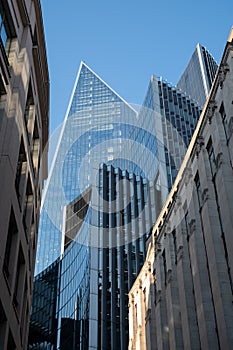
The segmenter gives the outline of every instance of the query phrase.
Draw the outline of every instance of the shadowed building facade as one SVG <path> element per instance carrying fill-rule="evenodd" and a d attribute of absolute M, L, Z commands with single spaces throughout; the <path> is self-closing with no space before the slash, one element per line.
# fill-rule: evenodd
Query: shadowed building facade
<path fill-rule="evenodd" d="M 0 344 L 1 350 L 10 349 L 26 349 L 27 345 L 29 325 L 29 316 L 31 304 L 40 207 L 42 189 L 44 180 L 47 176 L 47 148 L 49 121 L 48 117 L 49 101 L 49 81 L 43 25 L 40 1 L 0 1 L 0 186 L 1 190 L 0 197 L 0 237 L 1 241 L 0 250 Z"/>

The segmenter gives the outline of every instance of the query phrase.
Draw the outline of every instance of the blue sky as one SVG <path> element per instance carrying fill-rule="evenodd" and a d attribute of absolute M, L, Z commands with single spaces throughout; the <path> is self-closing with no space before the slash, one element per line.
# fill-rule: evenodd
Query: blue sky
<path fill-rule="evenodd" d="M 218 63 L 220 59 L 233 22 L 233 0 L 216 1 L 202 0 L 191 1 L 187 0 L 168 1 L 146 0 L 119 0 L 115 1 L 99 0 L 71 0 L 63 1 L 41 0 L 47 49 L 50 79 L 50 128 L 51 134 L 60 124 L 64 118 L 80 62 L 82 59 L 117 92 L 130 103 L 141 104 L 145 95 L 151 74 L 162 76 L 170 82 L 175 84 L 186 66 L 198 41 L 207 48 Z"/>

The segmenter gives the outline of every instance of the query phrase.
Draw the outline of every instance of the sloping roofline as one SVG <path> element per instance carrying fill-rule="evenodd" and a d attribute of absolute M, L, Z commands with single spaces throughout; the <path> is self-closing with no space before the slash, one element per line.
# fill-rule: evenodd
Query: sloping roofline
<path fill-rule="evenodd" d="M 76 90 L 77 86 L 83 66 L 84 66 L 99 80 L 109 89 L 125 104 L 138 116 L 138 112 L 127 102 L 117 93 L 101 78 L 83 61 L 81 61 L 75 81 L 71 95 L 68 106 L 62 126 L 60 134 L 58 140 L 56 149 L 53 158 L 47 181 L 44 190 L 41 203 L 41 211 L 42 211 L 46 195 L 49 185 L 58 154 L 61 142 L 64 132 L 66 124 L 69 114 L 74 95 Z"/>

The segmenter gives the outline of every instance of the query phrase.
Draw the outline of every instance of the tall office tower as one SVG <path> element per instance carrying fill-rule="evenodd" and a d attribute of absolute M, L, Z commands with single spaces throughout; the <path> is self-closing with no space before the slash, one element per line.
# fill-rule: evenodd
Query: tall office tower
<path fill-rule="evenodd" d="M 1 240 L 0 253 L 0 349 L 27 349 L 27 343 L 34 271 L 41 196 L 43 181 L 47 175 L 47 156 L 46 145 L 48 137 L 49 81 L 41 8 L 39 1 L 7 1 L 0 1 L 0 190 L 0 207 L 1 211 L 0 220 L 0 236 Z"/>
<path fill-rule="evenodd" d="M 40 225 L 35 283 L 46 286 L 45 291 L 49 291 L 47 311 L 55 303 L 55 315 L 51 310 L 51 323 L 47 327 L 49 335 L 46 339 L 44 331 L 39 334 L 34 330 L 43 330 L 44 319 L 38 315 L 38 294 L 46 305 L 46 297 L 36 292 L 33 303 L 30 342 L 30 349 L 37 349 L 46 341 L 48 346 L 63 349 L 67 346 L 75 346 L 85 349 L 126 349 L 128 342 L 127 326 L 128 322 L 127 294 L 145 258 L 145 241 L 167 195 L 168 187 L 166 156 L 165 149 L 169 153 L 169 141 L 164 145 L 170 112 L 176 111 L 175 118 L 180 121 L 181 127 L 174 136 L 175 140 L 180 140 L 176 147 L 185 147 L 192 130 L 190 125 L 196 123 L 198 116 L 198 107 L 187 98 L 171 88 L 174 98 L 167 109 L 169 86 L 161 81 L 151 83 L 147 97 L 148 109 L 146 103 L 138 113 L 118 95 L 85 64 L 81 63 L 65 121 L 63 126 L 49 177 L 46 186 Z M 82 226 L 76 214 L 79 206 L 83 207 L 79 197 L 84 197 L 90 187 L 91 192 Z M 54 274 L 58 273 L 57 294 L 54 300 L 53 292 L 55 284 Z M 184 149 L 176 158 L 183 157 Z M 149 100 L 149 95 L 153 93 L 153 99 Z M 160 96 L 164 104 L 160 105 Z M 183 132 L 182 126 L 187 126 Z M 159 90 L 161 84 L 161 97 Z"/>
<path fill-rule="evenodd" d="M 99 262 L 98 271 L 98 349 L 127 349 L 128 343 L 128 292 L 140 271 L 146 256 L 146 239 L 150 233 L 152 225 L 152 218 L 155 212 L 157 202 L 160 202 L 160 192 L 150 185 L 145 178 L 111 166 L 103 164 L 100 168 L 99 179 L 99 186 L 100 196 L 98 216 L 99 218 L 99 238 L 105 241 L 103 245 L 107 248 L 99 250 L 98 258 Z"/>
<path fill-rule="evenodd" d="M 206 50 L 207 49 L 198 43 L 194 52 L 189 62 L 187 67 L 178 82 L 177 87 L 179 88 L 193 99 L 197 101 L 200 106 L 204 106 L 206 99 L 208 95 L 216 73 L 217 69 L 217 64 L 211 54 Z"/>
<path fill-rule="evenodd" d="M 151 113 L 152 109 L 155 113 L 155 129 L 156 139 L 159 139 L 161 147 L 158 150 L 157 156 L 160 164 L 165 164 L 165 172 L 164 167 L 160 169 L 160 176 L 163 177 L 163 195 L 162 199 L 164 204 L 164 193 L 166 197 L 172 186 L 185 154 L 201 112 L 200 107 L 185 94 L 181 91 L 162 79 L 152 75 L 144 103 L 144 114 Z"/>

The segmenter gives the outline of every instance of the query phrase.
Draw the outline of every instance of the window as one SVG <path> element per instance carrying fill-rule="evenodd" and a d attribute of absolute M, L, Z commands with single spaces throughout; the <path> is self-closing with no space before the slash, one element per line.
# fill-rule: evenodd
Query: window
<path fill-rule="evenodd" d="M 6 18 L 5 13 L 2 8 L 2 4 L 0 7 L 0 34 L 2 43 L 5 48 L 6 46 L 8 36 L 7 35 L 7 31 Z"/>
<path fill-rule="evenodd" d="M 6 243 L 4 259 L 3 266 L 3 270 L 6 277 L 9 277 L 11 274 L 11 269 L 12 261 L 14 256 L 13 251 L 13 247 L 14 237 L 17 233 L 18 231 L 16 222 L 13 210 L 12 208 L 11 211 L 8 228 L 7 242 Z"/>
<path fill-rule="evenodd" d="M 27 279 L 25 275 L 24 287 L 23 300 L 22 314 L 20 326 L 21 330 L 21 334 L 25 334 L 27 324 L 26 323 L 28 314 L 27 309 L 28 311 L 27 296 L 28 290 L 27 283 Z"/>
<path fill-rule="evenodd" d="M 4 3 L 2 0 L 0 3 L 0 38 L 1 36 L 0 43 L 0 48 L 2 48 L 4 49 L 6 54 L 8 54 L 10 46 L 10 38 L 14 37 L 15 33 L 13 25 L 13 23 L 11 20 L 11 16 L 10 16 L 8 7 L 7 2 Z"/>
<path fill-rule="evenodd" d="M 21 138 L 21 142 L 20 147 L 18 159 L 16 174 L 15 183 L 15 187 L 17 194 L 20 205 L 23 193 L 23 188 L 24 182 L 26 179 L 27 161 L 25 149 L 24 145 L 23 138 Z"/>
<path fill-rule="evenodd" d="M 136 327 L 138 327 L 138 315 L 137 304 L 135 304 L 135 315 Z"/>
<path fill-rule="evenodd" d="M 173 242 L 174 249 L 175 263 L 177 263 L 177 240 L 176 235 L 176 231 L 175 228 L 172 232 Z"/>
<path fill-rule="evenodd" d="M 223 126 L 226 138 L 228 141 L 229 134 L 227 120 L 225 111 L 223 103 L 222 103 L 219 110 L 220 114 L 222 118 Z"/>
<path fill-rule="evenodd" d="M 28 91 L 26 104 L 24 113 L 24 117 L 26 128 L 27 129 L 29 144 L 30 142 L 30 141 L 33 125 L 34 115 L 35 109 L 33 95 L 31 83 L 30 81 Z"/>
<path fill-rule="evenodd" d="M 198 201 L 199 206 L 199 210 L 202 206 L 202 200 L 201 191 L 200 182 L 199 175 L 197 172 L 197 174 L 194 181 L 195 181 L 196 188 Z"/>
<path fill-rule="evenodd" d="M 40 158 L 40 142 L 38 129 L 37 122 L 36 120 L 35 122 L 33 134 L 32 154 L 33 166 L 34 174 L 35 176 L 38 170 Z"/>
<path fill-rule="evenodd" d="M 185 224 L 186 230 L 187 240 L 189 240 L 190 233 L 189 224 L 190 223 L 189 218 L 188 212 L 186 212 L 185 217 Z"/>
<path fill-rule="evenodd" d="M 163 261 L 164 275 L 164 281 L 166 285 L 167 274 L 167 270 L 166 255 L 165 250 L 164 248 L 162 255 Z"/>
<path fill-rule="evenodd" d="M 33 211 L 33 196 L 32 187 L 30 179 L 30 177 L 28 177 L 26 192 L 24 208 L 23 217 L 23 226 L 24 224 L 25 234 L 26 232 L 28 233 L 31 226 L 32 215 Z M 27 238 L 27 235 L 26 236 Z"/>
<path fill-rule="evenodd" d="M 18 255 L 17 268 L 15 281 L 14 292 L 13 302 L 16 308 L 19 304 L 21 300 L 21 296 L 23 292 L 24 283 L 25 279 L 24 273 L 25 269 L 25 263 L 22 247 L 20 246 Z"/>
<path fill-rule="evenodd" d="M 212 140 L 210 139 L 209 143 L 208 141 L 207 150 L 209 158 L 210 165 L 212 176 L 214 176 L 216 172 L 216 163 L 215 159 L 214 150 L 212 144 Z"/>

